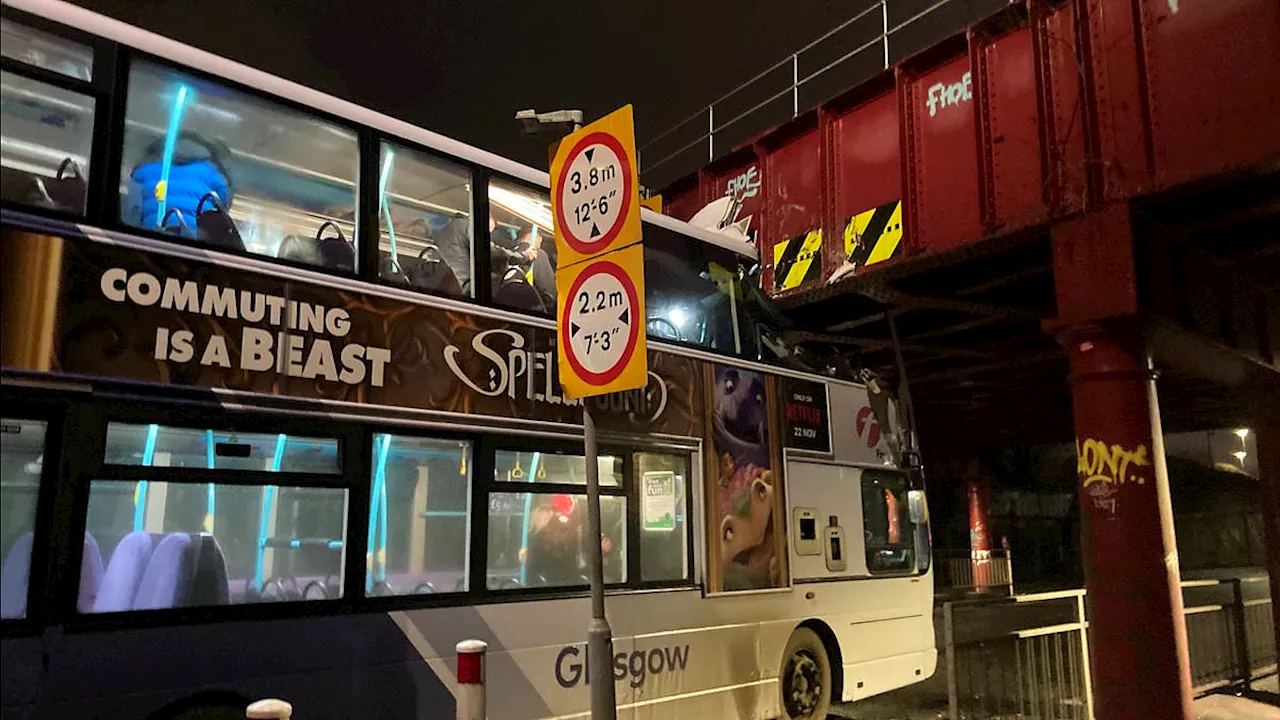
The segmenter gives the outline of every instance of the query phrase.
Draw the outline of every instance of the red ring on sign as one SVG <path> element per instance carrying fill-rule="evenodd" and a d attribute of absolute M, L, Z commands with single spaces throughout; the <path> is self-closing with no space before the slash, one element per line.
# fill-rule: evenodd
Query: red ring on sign
<path fill-rule="evenodd" d="M 560 341 L 564 349 L 565 358 L 577 376 L 589 384 L 598 386 L 606 384 L 616 379 L 627 366 L 638 342 L 640 324 L 636 314 L 639 309 L 638 297 L 634 284 L 621 267 L 610 261 L 596 261 L 576 278 L 572 284 L 566 298 L 560 324 Z M 598 373 L 586 369 L 577 358 L 570 342 L 570 316 L 573 305 L 573 299 L 587 279 L 599 273 L 606 273 L 617 279 L 628 296 L 632 320 L 626 345 L 617 363 L 606 371 Z"/>
<path fill-rule="evenodd" d="M 630 206 L 633 187 L 632 174 L 627 155 L 620 141 L 613 136 L 603 132 L 594 132 L 582 138 L 573 146 L 560 170 L 557 180 L 557 196 L 554 209 L 557 226 L 562 231 L 565 241 L 572 249 L 581 254 L 589 255 L 607 247 L 618 235 L 621 231 Z M 565 217 L 563 204 L 567 175 L 574 161 L 589 145 L 601 144 L 612 150 L 618 157 L 623 180 L 623 195 L 621 208 L 617 221 L 600 239 L 594 242 L 586 242 L 574 236 L 570 231 Z"/>

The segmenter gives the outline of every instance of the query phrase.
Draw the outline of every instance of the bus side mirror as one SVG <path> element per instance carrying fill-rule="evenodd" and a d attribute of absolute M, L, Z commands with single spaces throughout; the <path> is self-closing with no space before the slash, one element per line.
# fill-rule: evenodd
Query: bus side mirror
<path fill-rule="evenodd" d="M 908 506 L 910 519 L 913 524 L 925 524 L 929 521 L 927 504 L 924 491 L 920 490 L 910 490 L 908 493 Z"/>

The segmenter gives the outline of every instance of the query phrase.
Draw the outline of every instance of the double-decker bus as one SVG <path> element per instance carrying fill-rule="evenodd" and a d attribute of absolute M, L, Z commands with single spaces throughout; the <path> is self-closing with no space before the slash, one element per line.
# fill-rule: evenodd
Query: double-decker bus
<path fill-rule="evenodd" d="M 936 668 L 927 508 L 918 476 L 899 461 L 902 432 L 886 392 L 830 373 L 809 372 L 771 327 L 777 317 L 753 286 L 754 248 L 654 213 L 643 214 L 649 383 L 645 389 L 590 399 L 600 432 L 602 548 L 615 655 L 612 668 L 587 668 L 584 640 L 588 621 L 582 405 L 559 389 L 546 269 L 555 263 L 546 174 L 306 88 L 56 0 L 14 0 L 3 5 L 0 84 L 0 355 L 2 373 L 2 707 L 7 718 L 236 718 L 253 698 L 283 697 L 301 718 L 439 718 L 453 715 L 456 642 L 485 640 L 490 718 L 586 718 L 589 681 L 615 681 L 620 718 L 822 718 L 832 702 L 855 700 L 928 678 Z"/>

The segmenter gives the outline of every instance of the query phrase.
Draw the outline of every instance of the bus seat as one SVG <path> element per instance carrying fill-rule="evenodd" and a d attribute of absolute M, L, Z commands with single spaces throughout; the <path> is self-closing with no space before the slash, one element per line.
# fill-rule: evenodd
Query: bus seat
<path fill-rule="evenodd" d="M 135 610 L 145 610 L 177 607 L 183 604 L 189 591 L 194 563 L 194 550 L 191 535 L 184 533 L 173 533 L 164 537 L 156 547 L 139 582 L 137 591 L 131 607 Z"/>
<path fill-rule="evenodd" d="M 99 546 L 91 534 L 85 532 L 77 607 L 79 612 L 84 613 L 92 611 L 103 581 L 104 569 Z"/>
<path fill-rule="evenodd" d="M 3 567 L 0 571 L 0 618 L 17 618 L 25 616 L 28 592 L 29 575 L 33 542 L 33 533 L 27 532 L 20 535 L 4 560 Z"/>
<path fill-rule="evenodd" d="M 46 195 L 56 204 L 59 209 L 75 213 L 83 213 L 86 208 L 88 189 L 88 183 L 78 165 L 72 158 L 68 157 L 63 160 L 58 169 L 54 180 L 45 183 Z"/>
<path fill-rule="evenodd" d="M 192 534 L 191 539 L 196 551 L 195 565 L 191 581 L 189 596 L 184 604 L 192 606 L 225 605 L 230 603 L 230 592 L 224 553 L 214 536 L 210 534 Z"/>
<path fill-rule="evenodd" d="M 108 562 L 102 583 L 93 606 L 93 613 L 125 611 L 131 608 L 142 576 L 152 556 L 154 543 L 151 535 L 144 532 L 132 532 L 124 537 L 117 546 Z"/>
<path fill-rule="evenodd" d="M 327 221 L 319 227 L 315 237 L 315 247 L 319 263 L 326 268 L 348 272 L 355 272 L 355 249 L 347 240 L 340 227 L 332 221 Z M 326 230 L 332 231 L 335 235 L 326 236 Z"/>

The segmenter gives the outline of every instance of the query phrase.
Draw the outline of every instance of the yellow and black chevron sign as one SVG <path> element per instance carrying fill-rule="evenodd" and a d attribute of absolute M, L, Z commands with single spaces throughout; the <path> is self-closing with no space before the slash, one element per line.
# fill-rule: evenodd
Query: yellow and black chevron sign
<path fill-rule="evenodd" d="M 901 248 L 903 234 L 901 200 L 895 200 L 870 210 L 859 213 L 848 219 L 844 232 L 844 248 L 847 261 L 857 268 L 873 265 L 897 256 Z"/>
<path fill-rule="evenodd" d="M 821 273 L 822 231 L 819 229 L 775 243 L 773 247 L 774 265 L 773 272 L 774 292 L 780 292 L 796 288 L 805 282 L 818 278 Z"/>

